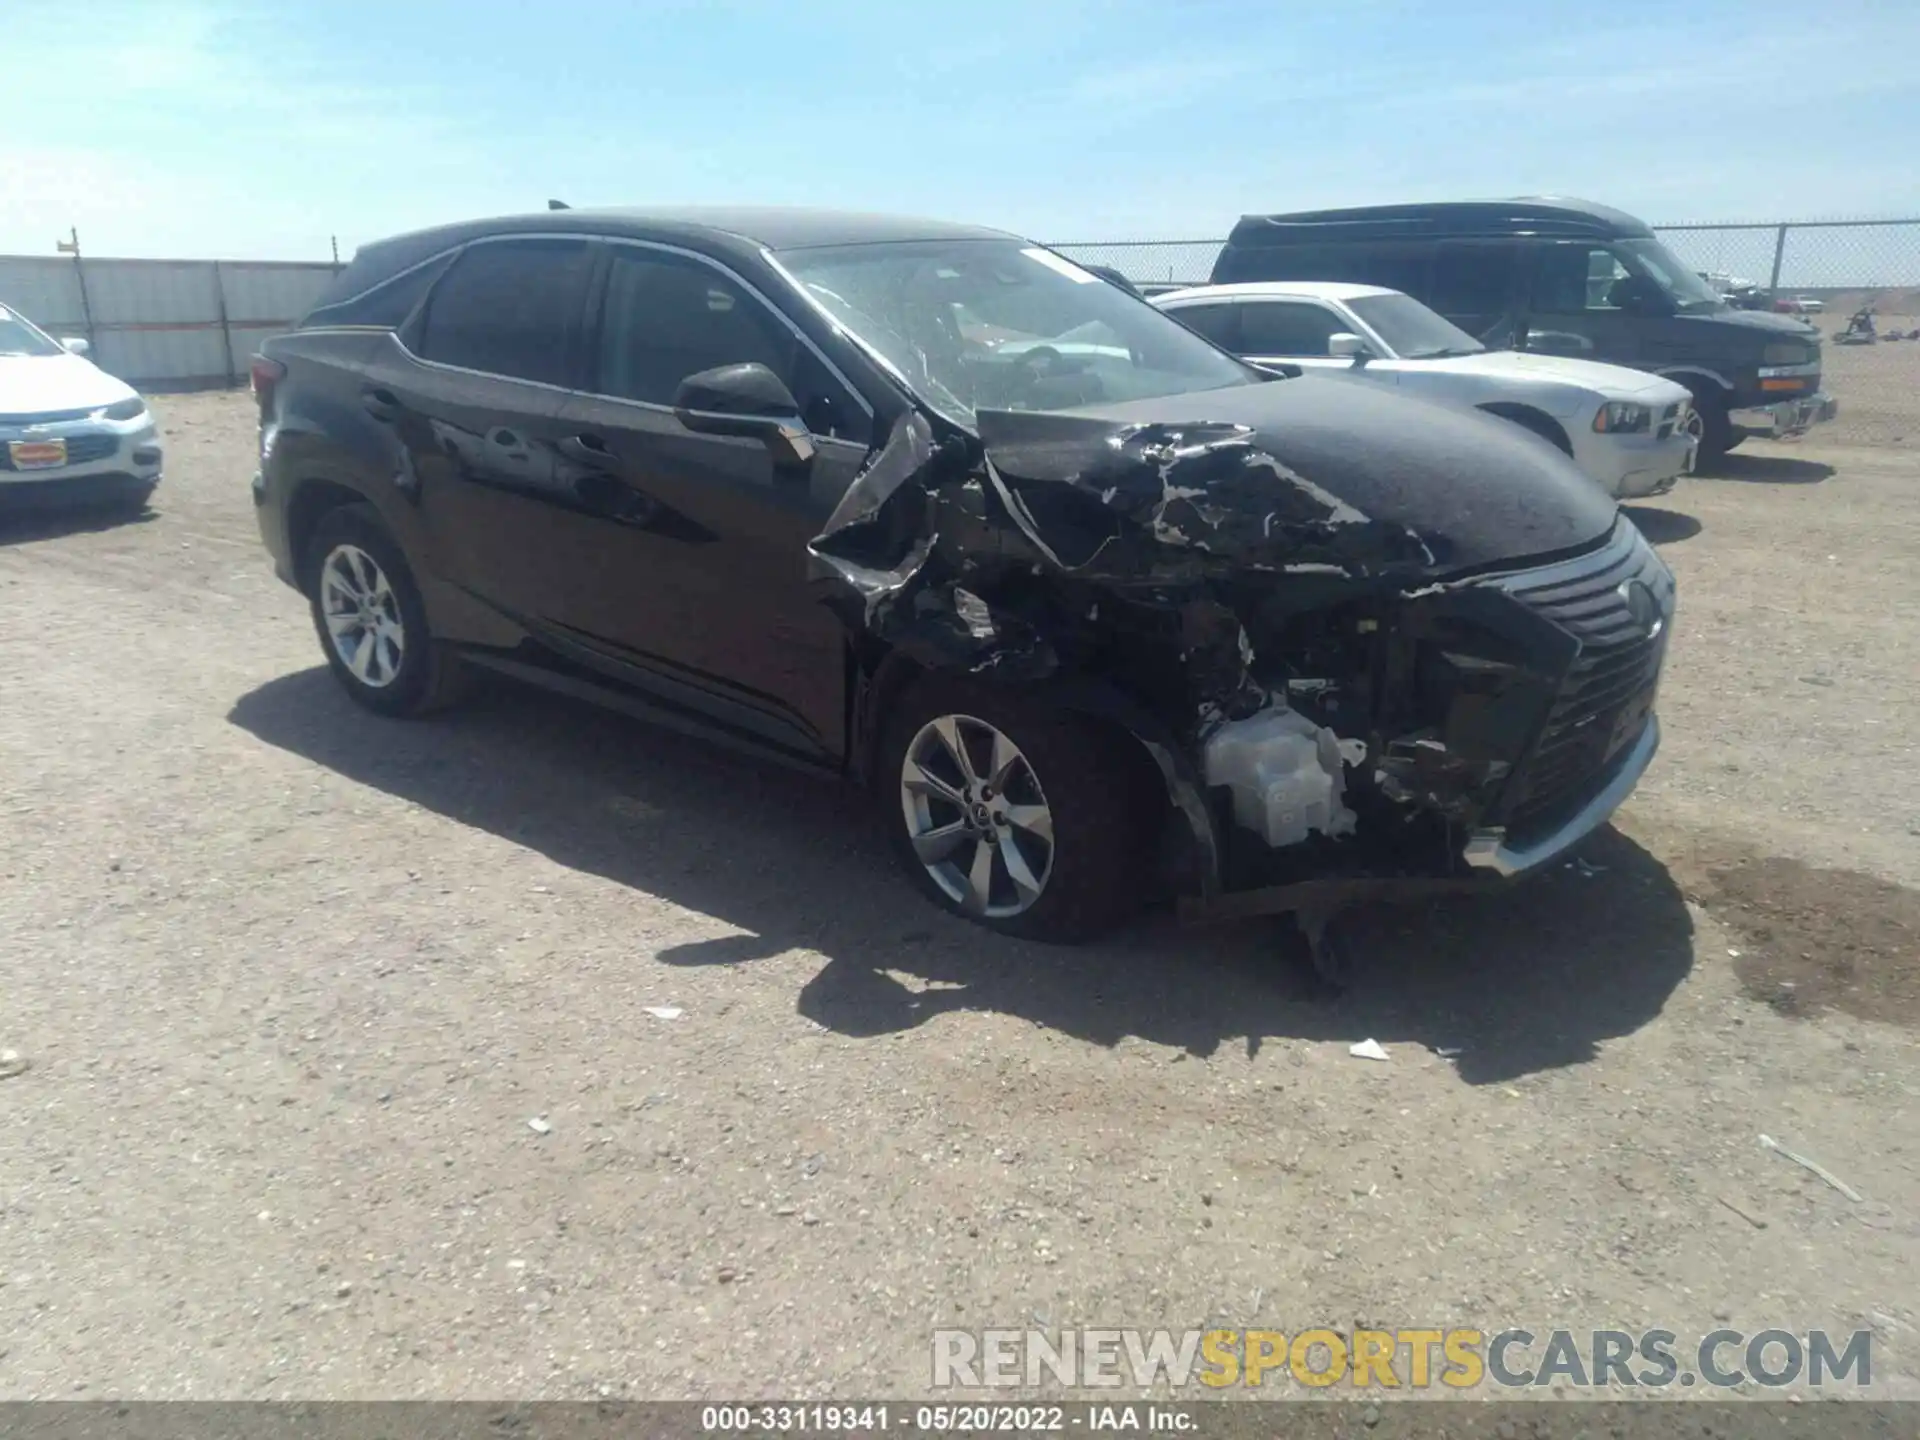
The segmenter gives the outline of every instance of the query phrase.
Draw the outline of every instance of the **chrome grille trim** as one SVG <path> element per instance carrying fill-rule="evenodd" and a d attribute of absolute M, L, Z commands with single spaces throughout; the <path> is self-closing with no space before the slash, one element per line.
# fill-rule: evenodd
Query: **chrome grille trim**
<path fill-rule="evenodd" d="M 1663 661 L 1674 592 L 1671 577 L 1633 524 L 1622 516 L 1602 547 L 1579 557 L 1530 570 L 1489 577 L 1485 580 L 1574 636 L 1582 645 L 1554 701 L 1535 747 L 1517 771 L 1502 800 L 1505 824 L 1519 832 L 1583 801 L 1604 780 L 1618 754 L 1643 728 Z M 1647 586 L 1659 604 L 1661 621 L 1652 633 L 1634 617 L 1627 600 L 1627 585 L 1636 579 Z"/>

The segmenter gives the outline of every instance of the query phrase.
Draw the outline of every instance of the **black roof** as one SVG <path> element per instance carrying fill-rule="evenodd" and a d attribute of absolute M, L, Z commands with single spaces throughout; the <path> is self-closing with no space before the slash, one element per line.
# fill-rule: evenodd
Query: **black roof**
<path fill-rule="evenodd" d="M 1317 236 L 1349 238 L 1381 238 L 1422 235 L 1552 234 L 1608 238 L 1650 235 L 1646 222 L 1624 212 L 1577 198 L 1546 196 L 1493 200 L 1421 203 L 1244 216 L 1233 228 L 1228 244 L 1255 246 L 1292 243 Z"/>
<path fill-rule="evenodd" d="M 578 233 L 700 242 L 708 249 L 786 250 L 848 244 L 954 239 L 1009 239 L 1007 233 L 982 227 L 901 216 L 797 207 L 685 207 L 677 208 L 572 208 L 457 222 L 369 243 L 356 253 L 354 268 L 365 274 L 392 274 L 452 247 L 479 237 L 518 233 Z"/>
<path fill-rule="evenodd" d="M 716 232 L 777 250 L 856 244 L 961 239 L 1006 239 L 1014 237 L 995 229 L 946 221 L 878 213 L 802 207 L 761 207 L 624 208 L 593 211 L 572 211 L 570 215 L 599 215 L 616 224 L 630 224 L 638 231 L 678 228 Z"/>

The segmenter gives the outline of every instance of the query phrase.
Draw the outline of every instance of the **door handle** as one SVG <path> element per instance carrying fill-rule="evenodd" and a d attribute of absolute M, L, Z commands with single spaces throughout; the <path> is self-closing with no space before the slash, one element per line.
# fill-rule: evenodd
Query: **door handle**
<path fill-rule="evenodd" d="M 380 388 L 368 388 L 362 392 L 363 405 L 370 416 L 383 423 L 391 423 L 397 419 L 402 408 L 399 401 L 390 391 Z"/>
<path fill-rule="evenodd" d="M 597 467 L 607 467 L 616 464 L 616 458 L 601 437 L 589 434 L 581 434 L 563 438 L 558 443 L 558 448 L 562 454 L 572 459 Z"/>

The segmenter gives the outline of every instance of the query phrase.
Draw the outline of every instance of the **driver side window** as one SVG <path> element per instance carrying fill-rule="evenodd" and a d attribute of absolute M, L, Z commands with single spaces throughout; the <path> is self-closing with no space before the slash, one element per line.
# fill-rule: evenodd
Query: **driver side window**
<path fill-rule="evenodd" d="M 1607 248 L 1576 244 L 1555 244 L 1544 247 L 1534 285 L 1533 309 L 1538 313 L 1571 315 L 1592 312 L 1618 312 L 1612 293 L 1616 283 L 1630 277 L 1627 268 Z"/>
<path fill-rule="evenodd" d="M 603 395 L 670 406 L 682 381 L 690 375 L 723 365 L 761 363 L 786 384 L 799 402 L 802 417 L 815 434 L 863 440 L 864 414 L 843 392 L 811 350 L 759 300 L 718 269 L 684 256 L 632 247 L 614 247 L 608 271 L 592 389 Z"/>
<path fill-rule="evenodd" d="M 1330 336 L 1352 328 L 1332 311 L 1311 302 L 1259 301 L 1241 307 L 1239 352 L 1246 355 L 1281 358 L 1325 357 L 1330 353 L 1328 343 Z"/>

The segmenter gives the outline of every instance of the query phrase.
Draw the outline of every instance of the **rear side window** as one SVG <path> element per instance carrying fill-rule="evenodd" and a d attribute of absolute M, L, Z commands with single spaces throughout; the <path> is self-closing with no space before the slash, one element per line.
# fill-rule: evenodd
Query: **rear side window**
<path fill-rule="evenodd" d="M 1290 302 L 1263 301 L 1245 305 L 1240 316 L 1242 353 L 1256 356 L 1297 357 L 1325 356 L 1329 354 L 1328 340 L 1331 335 L 1349 328 L 1335 313 L 1317 304 Z"/>
<path fill-rule="evenodd" d="M 1401 290 L 1424 300 L 1428 288 L 1432 243 L 1416 241 L 1356 241 L 1347 243 L 1322 241 L 1308 244 L 1252 248 L 1230 252 L 1216 273 L 1216 281 L 1313 280 L 1352 282 Z"/>
<path fill-rule="evenodd" d="M 1422 300 L 1429 291 L 1430 267 L 1433 247 L 1428 243 L 1389 243 L 1354 247 L 1356 252 L 1350 267 L 1354 273 L 1340 278 L 1402 291 Z"/>
<path fill-rule="evenodd" d="M 1510 243 L 1444 242 L 1440 246 L 1435 260 L 1430 307 L 1446 315 L 1491 316 L 1503 312 L 1511 292 L 1518 247 Z"/>
<path fill-rule="evenodd" d="M 1228 304 L 1198 304 L 1169 309 L 1167 313 L 1180 322 L 1222 348 L 1235 353 L 1240 353 L 1238 317 L 1239 307 Z"/>
<path fill-rule="evenodd" d="M 405 321 L 452 259 L 450 252 L 394 276 L 359 293 L 315 308 L 302 322 L 303 328 L 318 326 L 374 326 L 395 330 Z"/>
<path fill-rule="evenodd" d="M 611 255 L 592 387 L 597 393 L 659 405 L 670 405 L 682 381 L 692 374 L 724 365 L 758 363 L 767 367 L 790 388 L 811 431 L 847 439 L 866 440 L 869 428 L 864 414 L 793 331 L 760 300 L 714 267 L 682 256 L 630 247 L 615 247 Z"/>
<path fill-rule="evenodd" d="M 572 344 L 583 314 L 593 256 L 586 240 L 540 240 L 482 242 L 465 249 L 433 291 L 427 307 L 419 352 L 429 360 L 487 373 L 555 385 L 570 384 Z"/>

